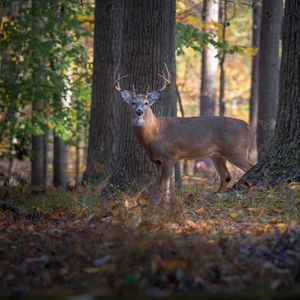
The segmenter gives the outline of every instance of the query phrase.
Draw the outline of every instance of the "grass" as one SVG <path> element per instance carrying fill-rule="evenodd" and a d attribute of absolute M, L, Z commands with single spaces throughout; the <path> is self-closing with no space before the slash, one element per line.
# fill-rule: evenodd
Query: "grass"
<path fill-rule="evenodd" d="M 21 194 L 19 189 L 1 190 L 1 200 L 12 203 L 28 213 L 35 207 L 41 211 L 41 219 L 31 219 L 7 210 L 0 210 L 0 287 L 6 291 L 28 295 L 43 288 L 49 291 L 66 291 L 74 294 L 89 292 L 99 296 L 114 297 L 118 295 L 127 295 L 136 294 L 160 297 L 169 295 L 197 293 L 209 294 L 214 299 L 213 294 L 243 294 L 255 290 L 260 290 L 264 293 L 275 293 L 271 300 L 288 289 L 292 297 L 300 292 L 300 185 L 292 184 L 266 190 L 254 188 L 245 193 L 229 193 L 221 196 L 210 194 L 215 183 L 212 179 L 188 179 L 184 189 L 176 191 L 176 196 L 171 203 L 156 205 L 149 200 L 120 197 L 114 201 L 100 203 L 97 199 L 99 191 L 89 187 L 73 192 L 68 192 L 63 189 L 49 189 L 45 194 L 33 195 L 26 191 Z"/>

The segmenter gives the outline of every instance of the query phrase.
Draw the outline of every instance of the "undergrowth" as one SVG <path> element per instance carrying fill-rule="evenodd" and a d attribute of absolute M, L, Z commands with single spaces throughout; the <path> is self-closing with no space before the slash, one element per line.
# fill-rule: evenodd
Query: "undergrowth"
<path fill-rule="evenodd" d="M 176 191 L 176 196 L 170 202 L 159 205 L 142 198 L 134 199 L 123 196 L 112 201 L 102 202 L 97 201 L 99 190 L 90 187 L 82 188 L 74 192 L 68 192 L 63 189 L 49 189 L 45 194 L 33 195 L 28 191 L 21 192 L 18 188 L 7 190 L 1 190 L 1 201 L 20 207 L 23 211 L 29 213 L 35 207 L 40 213 L 37 218 L 32 218 L 27 215 L 4 209 L 0 210 L 0 271 L 1 287 L 7 291 L 23 293 L 41 289 L 80 292 L 91 291 L 96 295 L 104 296 L 125 295 L 132 293 L 140 293 L 160 297 L 181 293 L 199 292 L 203 293 L 238 292 L 251 290 L 300 292 L 300 185 L 291 184 L 271 189 L 262 189 L 254 188 L 244 193 L 229 193 L 221 196 L 212 194 L 207 182 L 198 181 L 187 185 L 184 189 Z"/>

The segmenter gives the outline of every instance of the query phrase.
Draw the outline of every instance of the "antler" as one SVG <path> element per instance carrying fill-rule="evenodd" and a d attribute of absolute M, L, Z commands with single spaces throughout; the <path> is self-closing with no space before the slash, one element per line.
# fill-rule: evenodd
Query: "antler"
<path fill-rule="evenodd" d="M 125 78 L 129 76 L 130 75 L 127 75 L 120 77 L 120 73 L 118 76 L 118 79 L 114 82 L 113 87 L 119 92 L 122 90 L 120 86 L 120 81 Z"/>
<path fill-rule="evenodd" d="M 133 85 L 133 91 L 134 95 L 136 95 L 136 91 L 134 83 Z"/>
<path fill-rule="evenodd" d="M 157 75 L 161 77 L 164 79 L 164 83 L 163 87 L 158 90 L 160 92 L 164 91 L 170 84 L 171 82 L 171 75 L 165 62 L 164 64 L 167 74 L 167 78 L 166 76 L 164 72 L 165 71 L 162 71 L 162 75 L 160 74 Z"/>
<path fill-rule="evenodd" d="M 113 86 L 119 93 L 122 90 L 120 86 L 120 81 L 125 78 L 129 76 L 130 75 L 126 75 L 121 77 L 121 76 L 120 72 L 118 75 L 118 79 L 114 82 Z M 114 79 L 116 75 L 116 73 L 119 67 L 119 62 L 114 72 Z"/>

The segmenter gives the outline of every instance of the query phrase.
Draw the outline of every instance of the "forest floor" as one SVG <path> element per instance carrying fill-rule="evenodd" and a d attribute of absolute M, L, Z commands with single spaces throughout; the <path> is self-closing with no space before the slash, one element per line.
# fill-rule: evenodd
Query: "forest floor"
<path fill-rule="evenodd" d="M 189 299 L 300 299 L 300 185 L 291 184 L 267 190 L 251 189 L 246 193 L 238 192 L 221 196 L 210 194 L 216 184 L 213 178 L 186 180 L 185 189 L 177 192 L 176 197 L 170 204 L 156 205 L 144 199 L 131 199 L 124 197 L 103 204 L 96 200 L 98 191 L 90 188 L 81 188 L 74 192 L 68 192 L 64 189 L 50 189 L 43 195 L 33 195 L 26 191 L 21 192 L 19 188 L 1 190 L 0 227 L 0 299 L 12 299 L 21 295 L 26 299 L 56 299 L 90 300 L 99 298 L 116 299 L 121 296 L 130 299 L 139 294 L 139 298 L 175 296 L 178 300 L 189 295 Z"/>

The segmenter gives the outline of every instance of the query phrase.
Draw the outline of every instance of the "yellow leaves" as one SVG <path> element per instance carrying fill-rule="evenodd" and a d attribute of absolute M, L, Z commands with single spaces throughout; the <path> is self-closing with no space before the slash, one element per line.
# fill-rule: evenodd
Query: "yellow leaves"
<path fill-rule="evenodd" d="M 4 24 L 9 22 L 9 21 L 8 17 L 4 16 L 2 18 L 1 28 L 0 26 L 1 30 L 2 31 Z"/>
<path fill-rule="evenodd" d="M 196 229 L 198 228 L 198 226 L 194 221 L 190 220 L 186 220 L 185 224 L 188 229 L 193 229 L 191 230 Z"/>
<path fill-rule="evenodd" d="M 201 19 L 197 16 L 193 15 L 190 15 L 186 17 L 185 22 L 192 25 L 196 27 L 200 27 L 201 23 Z"/>
<path fill-rule="evenodd" d="M 239 220 L 242 216 L 244 214 L 240 211 L 234 211 L 230 213 L 230 218 L 235 221 Z"/>
<path fill-rule="evenodd" d="M 82 23 L 93 23 L 94 21 L 94 15 L 92 14 L 90 15 L 79 15 L 77 18 L 78 21 Z"/>
<path fill-rule="evenodd" d="M 185 260 L 175 259 L 169 260 L 165 260 L 159 255 L 154 255 L 151 260 L 150 265 L 150 269 L 152 274 L 156 274 L 158 271 L 167 272 L 175 271 L 178 268 L 184 269 L 187 267 L 187 263 Z"/>
<path fill-rule="evenodd" d="M 207 212 L 203 207 L 200 207 L 200 208 L 195 211 L 199 214 L 199 215 L 203 217 L 207 216 L 208 213 Z"/>
<path fill-rule="evenodd" d="M 283 223 L 280 223 L 276 224 L 276 226 L 281 232 L 285 232 L 283 231 L 287 230 L 288 227 L 287 224 Z"/>
<path fill-rule="evenodd" d="M 261 215 L 263 210 L 263 208 L 259 207 L 251 207 L 247 209 L 248 211 L 255 214 L 256 215 Z"/>
<path fill-rule="evenodd" d="M 16 29 L 17 31 L 17 26 L 16 22 L 12 21 L 14 20 L 9 20 L 9 18 L 5 16 L 2 17 L 2 22 L 0 26 L 0 32 L 2 35 L 1 39 L 5 40 L 9 37 L 11 33 L 10 33 L 6 31 L 3 32 L 3 30 L 5 26 L 6 22 L 7 23 L 11 24 L 15 31 Z"/>
<path fill-rule="evenodd" d="M 243 54 L 247 56 L 251 57 L 257 54 L 258 50 L 258 48 L 254 47 L 248 47 L 244 49 Z"/>
<path fill-rule="evenodd" d="M 125 199 L 124 202 L 124 206 L 125 208 L 129 208 L 129 203 L 127 199 Z"/>

